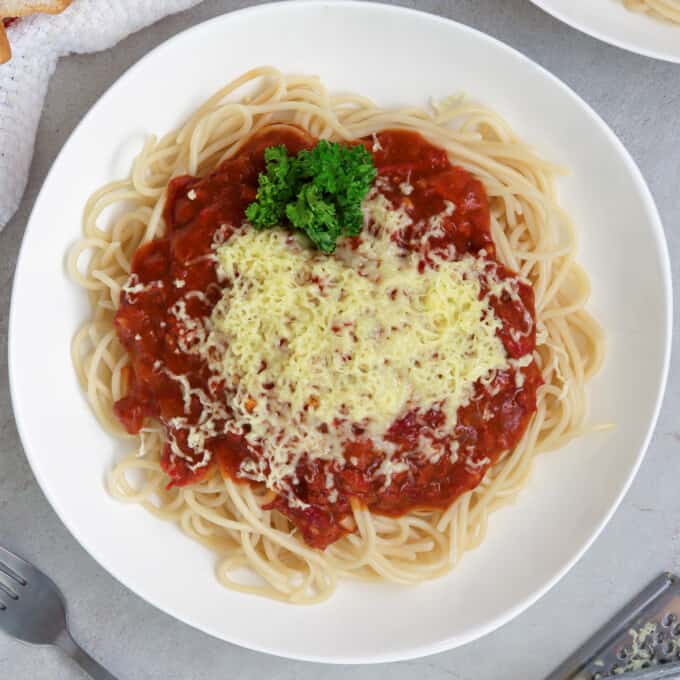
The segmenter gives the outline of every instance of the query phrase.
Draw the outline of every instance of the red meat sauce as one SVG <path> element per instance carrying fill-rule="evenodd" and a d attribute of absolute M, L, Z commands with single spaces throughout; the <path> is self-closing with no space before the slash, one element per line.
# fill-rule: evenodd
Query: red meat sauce
<path fill-rule="evenodd" d="M 192 388 L 201 388 L 209 399 L 226 402 L 223 385 L 200 357 L 182 352 L 177 344 L 186 329 L 169 310 L 177 299 L 185 299 L 188 317 L 206 318 L 222 295 L 213 258 L 209 258 L 215 233 L 223 225 L 242 225 L 246 206 L 255 199 L 258 175 L 264 168 L 264 148 L 283 143 L 292 155 L 317 141 L 291 126 L 276 126 L 250 140 L 238 154 L 204 178 L 181 176 L 170 182 L 165 210 L 166 235 L 138 248 L 131 269 L 145 287 L 137 292 L 123 292 L 114 325 L 130 359 L 127 395 L 115 404 L 115 413 L 129 433 L 138 433 L 146 418 L 159 419 L 181 449 L 184 457 L 174 456 L 166 443 L 161 462 L 173 485 L 188 485 L 220 472 L 238 482 L 253 483 L 238 476 L 242 460 L 263 455 L 247 444 L 245 438 L 226 431 L 227 422 L 216 423 L 218 435 L 204 442 L 211 456 L 209 465 L 192 470 L 188 466 L 202 460 L 204 451 L 195 451 L 187 444 L 186 431 L 173 429 L 171 418 L 186 415 L 182 390 L 171 374 L 186 376 Z M 409 465 L 406 471 L 393 475 L 390 483 L 377 472 L 385 454 L 377 452 L 359 427 L 354 427 L 355 438 L 345 443 L 345 465 L 301 457 L 293 489 L 306 508 L 292 507 L 284 495 L 274 497 L 269 507 L 278 509 L 296 525 L 309 545 L 322 549 L 352 529 L 351 499 L 378 514 L 398 516 L 414 509 L 446 509 L 459 495 L 477 486 L 488 468 L 507 450 L 518 443 L 536 409 L 536 392 L 542 381 L 534 361 L 524 368 L 499 371 L 488 389 L 477 383 L 470 403 L 460 408 L 454 434 L 438 440 L 434 431 L 445 423 L 441 410 L 413 411 L 393 423 L 384 437 L 398 447 L 395 457 Z M 364 141 L 387 188 L 381 190 L 396 205 L 403 204 L 414 223 L 395 238 L 404 251 L 417 250 L 422 254 L 421 268 L 428 267 L 432 252 L 449 253 L 452 242 L 459 256 L 468 252 L 484 258 L 501 279 L 516 276 L 495 260 L 495 248 L 491 237 L 488 201 L 483 185 L 464 169 L 452 165 L 445 153 L 414 132 L 391 130 Z M 519 299 L 505 294 L 489 299 L 503 327 L 497 332 L 510 358 L 520 358 L 535 347 L 534 301 L 532 288 L 518 279 Z M 456 210 L 443 220 L 444 235 L 422 239 L 423 221 L 445 210 L 447 200 L 453 202 Z M 421 435 L 430 438 L 431 446 L 443 453 L 437 463 L 406 453 L 417 451 Z M 193 395 L 188 420 L 197 423 L 203 407 L 198 397 Z M 397 186 L 407 181 L 413 188 L 407 197 Z M 336 494 L 330 494 L 326 484 L 329 473 L 333 477 Z M 524 373 L 523 383 L 519 388 L 515 370 Z M 229 418 L 229 403 L 223 403 Z M 458 456 L 450 456 L 456 445 Z"/>

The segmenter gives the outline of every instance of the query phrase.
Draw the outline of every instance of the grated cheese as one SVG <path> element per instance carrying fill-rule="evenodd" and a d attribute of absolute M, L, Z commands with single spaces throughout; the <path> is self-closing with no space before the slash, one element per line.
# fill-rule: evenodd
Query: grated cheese
<path fill-rule="evenodd" d="M 405 181 L 399 184 L 399 188 L 402 194 L 406 196 L 408 196 L 413 192 L 414 188 L 412 184 L 411 185 L 409 181 Z"/>
<path fill-rule="evenodd" d="M 510 363 L 497 333 L 501 326 L 487 297 L 480 298 L 482 276 L 489 276 L 471 255 L 452 261 L 438 260 L 435 267 L 419 270 L 420 255 L 401 251 L 393 237 L 413 222 L 403 206 L 395 208 L 384 195 L 373 189 L 363 206 L 367 233 L 353 248 L 340 243 L 334 258 L 311 250 L 301 238 L 279 229 L 260 231 L 245 227 L 216 248 L 219 277 L 226 286 L 210 320 L 212 330 L 206 344 L 221 343 L 219 372 L 224 379 L 237 428 L 263 455 L 257 460 L 245 460 L 240 473 L 284 494 L 301 455 L 344 463 L 343 423 L 347 439 L 352 439 L 351 424 L 359 424 L 384 458 L 377 473 L 389 485 L 393 475 L 408 470 L 408 464 L 392 458 L 393 445 L 382 438 L 391 422 L 410 411 L 438 408 L 446 415 L 445 433 L 454 431 L 459 407 L 469 401 L 476 381 L 485 378 L 490 382 L 499 370 L 507 369 Z M 446 451 L 430 440 L 419 454 L 436 463 Z M 341 419 L 338 437 L 325 433 Z M 447 203 L 441 217 L 452 214 L 456 206 Z M 452 462 L 458 458 L 456 442 L 449 451 Z"/>
<path fill-rule="evenodd" d="M 126 285 L 122 287 L 121 292 L 126 294 L 130 303 L 135 303 L 135 295 L 155 288 L 161 290 L 164 286 L 163 281 L 159 280 L 154 280 L 148 283 L 141 283 L 138 276 L 136 273 L 131 273 L 127 281 Z"/>
<path fill-rule="evenodd" d="M 456 208 L 453 202 L 446 200 L 444 202 L 445 207 L 443 211 L 438 214 L 431 217 L 428 225 L 430 234 L 437 237 L 441 237 L 445 235 L 444 222 L 445 218 L 452 216 Z"/>
<path fill-rule="evenodd" d="M 177 352 L 200 355 L 213 374 L 205 392 L 156 362 L 153 369 L 162 370 L 182 391 L 185 416 L 172 419 L 168 440 L 172 458 L 184 458 L 192 471 L 210 464 L 208 440 L 228 430 L 245 438 L 259 455 L 243 459 L 239 474 L 286 496 L 291 507 L 307 507 L 294 493 L 297 466 L 302 457 L 333 462 L 334 469 L 345 467 L 344 443 L 354 438 L 357 425 L 383 458 L 372 474 L 389 487 L 395 475 L 408 471 L 412 456 L 435 464 L 447 455 L 452 464 L 459 460 L 459 443 L 450 439 L 456 426 L 458 409 L 469 402 L 478 380 L 491 394 L 498 371 L 515 369 L 518 388 L 524 380 L 520 370 L 533 361 L 530 355 L 511 361 L 496 333 L 502 327 L 490 303 L 494 296 L 520 297 L 516 279 L 501 279 L 496 262 L 467 255 L 451 261 L 456 251 L 430 255 L 429 265 L 423 269 L 421 254 L 400 247 L 400 233 L 414 225 L 405 203 L 396 207 L 381 191 L 394 189 L 386 179 L 378 177 L 363 206 L 364 231 L 350 243 L 340 242 L 333 257 L 311 250 L 303 237 L 278 229 L 263 231 L 223 224 L 213 237 L 213 253 L 199 259 L 215 259 L 222 297 L 207 318 L 189 315 L 187 301 L 210 302 L 203 291 L 189 291 L 176 300 L 170 310 L 179 325 Z M 411 411 L 426 412 L 433 409 L 443 412 L 443 425 L 432 431 L 423 428 L 415 451 L 399 454 L 396 445 L 384 438 L 391 423 Z M 436 236 L 457 207 L 447 200 L 441 213 L 430 218 L 423 238 Z M 181 430 L 189 447 L 203 456 L 198 460 L 186 454 L 176 440 Z M 332 503 L 338 496 L 333 475 L 326 472 L 325 485 Z M 131 294 L 147 288 L 132 276 L 123 290 Z M 484 459 L 466 463 L 472 472 L 489 463 Z M 197 423 L 190 415 L 197 401 L 202 406 Z M 348 462 L 356 467 L 360 461 L 352 456 Z M 174 288 L 183 288 L 184 281 L 177 279 Z M 399 188 L 408 196 L 410 184 Z M 529 314 L 528 332 L 534 327 Z"/>

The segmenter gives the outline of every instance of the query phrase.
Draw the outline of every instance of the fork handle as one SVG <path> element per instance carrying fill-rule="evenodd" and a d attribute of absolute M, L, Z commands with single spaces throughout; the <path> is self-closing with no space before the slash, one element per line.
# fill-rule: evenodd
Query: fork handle
<path fill-rule="evenodd" d="M 116 680 L 118 679 L 107 670 L 79 646 L 73 639 L 68 631 L 66 631 L 58 637 L 55 643 L 61 650 L 69 656 L 86 672 L 95 680 Z"/>

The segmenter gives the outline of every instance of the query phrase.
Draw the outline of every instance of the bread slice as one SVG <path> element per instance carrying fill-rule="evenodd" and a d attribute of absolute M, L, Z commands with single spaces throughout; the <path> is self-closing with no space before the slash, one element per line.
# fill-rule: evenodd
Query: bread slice
<path fill-rule="evenodd" d="M 7 62 L 11 57 L 11 50 L 3 22 L 0 19 L 0 64 Z"/>
<path fill-rule="evenodd" d="M 37 13 L 44 13 L 57 14 L 61 12 L 71 4 L 72 0 L 0 0 L 0 17 L 22 17 Z"/>
<path fill-rule="evenodd" d="M 0 64 L 7 62 L 11 57 L 11 50 L 2 17 L 24 17 L 36 13 L 42 13 L 57 14 L 63 11 L 71 4 L 72 0 L 0 0 Z"/>

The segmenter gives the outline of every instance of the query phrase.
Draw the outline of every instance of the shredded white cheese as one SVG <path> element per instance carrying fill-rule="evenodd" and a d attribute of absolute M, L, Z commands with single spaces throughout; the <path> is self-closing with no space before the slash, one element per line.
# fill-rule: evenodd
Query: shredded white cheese
<path fill-rule="evenodd" d="M 457 209 L 451 201 L 425 224 L 413 225 L 406 200 L 395 206 L 381 191 L 395 188 L 379 177 L 363 205 L 364 231 L 351 244 L 340 242 L 333 257 L 312 250 L 303 238 L 278 229 L 263 231 L 221 225 L 213 240 L 213 253 L 199 259 L 215 259 L 222 297 L 209 317 L 201 318 L 189 313 L 186 306 L 193 298 L 208 304 L 206 293 L 192 290 L 178 298 L 170 310 L 178 325 L 177 353 L 200 355 L 213 374 L 206 391 L 192 387 L 188 379 L 156 364 L 181 390 L 185 416 L 173 418 L 168 439 L 172 457 L 184 458 L 192 471 L 210 464 L 208 440 L 228 430 L 244 437 L 258 454 L 243 461 L 239 474 L 286 496 L 291 506 L 306 507 L 292 489 L 301 457 L 332 462 L 336 470 L 345 466 L 345 442 L 356 439 L 356 426 L 384 458 L 373 473 L 387 488 L 395 476 L 408 471 L 411 457 L 437 464 L 446 455 L 452 464 L 471 453 L 451 439 L 460 407 L 468 403 L 478 380 L 491 394 L 498 371 L 515 369 L 518 388 L 525 380 L 520 370 L 532 361 L 531 355 L 510 360 L 497 333 L 502 326 L 490 302 L 495 295 L 520 299 L 516 278 L 501 279 L 494 261 L 465 256 L 451 260 L 452 253 L 430 254 L 430 264 L 423 269 L 422 254 L 401 249 L 399 235 L 408 228 L 424 226 L 425 239 L 444 233 L 443 221 Z M 422 429 L 415 451 L 397 454 L 398 447 L 384 437 L 392 422 L 412 411 L 423 413 L 440 410 L 444 424 L 434 430 Z M 142 284 L 132 275 L 123 290 L 130 295 L 161 283 Z M 330 502 L 338 498 L 334 476 L 329 471 L 324 480 Z M 199 459 L 186 455 L 176 438 L 181 431 L 189 448 L 204 455 Z M 490 463 L 488 458 L 465 462 L 471 472 Z M 407 180 L 399 188 L 406 197 L 414 189 Z M 198 422 L 190 415 L 198 403 L 201 407 Z M 174 288 L 182 289 L 186 282 L 176 278 Z M 359 458 L 352 456 L 348 463 L 358 467 Z M 529 313 L 528 331 L 534 329 Z"/>
<path fill-rule="evenodd" d="M 154 280 L 148 283 L 141 283 L 137 274 L 135 273 L 131 273 L 124 287 L 120 290 L 127 295 L 132 303 L 135 295 L 155 288 L 161 290 L 164 286 L 163 281 L 159 280 Z"/>
<path fill-rule="evenodd" d="M 459 407 L 468 402 L 477 379 L 492 381 L 497 371 L 509 368 L 509 361 L 497 332 L 502 327 L 486 297 L 480 299 L 481 277 L 488 275 L 471 255 L 452 261 L 439 260 L 434 268 L 419 269 L 420 254 L 402 252 L 392 237 L 413 222 L 404 207 L 395 208 L 383 194 L 373 190 L 363 205 L 367 232 L 355 248 L 340 244 L 333 258 L 311 250 L 303 240 L 282 230 L 259 231 L 245 227 L 217 248 L 219 276 L 226 285 L 210 320 L 212 331 L 206 343 L 214 347 L 221 338 L 219 372 L 224 379 L 238 430 L 263 453 L 261 459 L 244 461 L 241 475 L 264 482 L 278 492 L 286 492 L 284 480 L 293 474 L 300 456 L 335 461 L 344 466 L 343 427 L 336 437 L 327 435 L 339 419 L 347 424 L 346 439 L 352 439 L 351 424 L 359 424 L 378 450 L 386 454 L 377 473 L 389 484 L 393 476 L 408 469 L 406 462 L 391 459 L 393 447 L 382 438 L 391 423 L 411 410 L 441 409 L 446 418 L 445 434 L 454 431 Z M 435 463 L 446 451 L 424 436 L 420 454 Z M 453 214 L 455 206 L 448 201 L 440 218 Z M 448 454 L 453 462 L 459 458 L 455 442 Z"/>
<path fill-rule="evenodd" d="M 413 185 L 408 181 L 405 181 L 399 184 L 399 186 L 400 192 L 406 196 L 410 196 L 414 189 Z"/>

